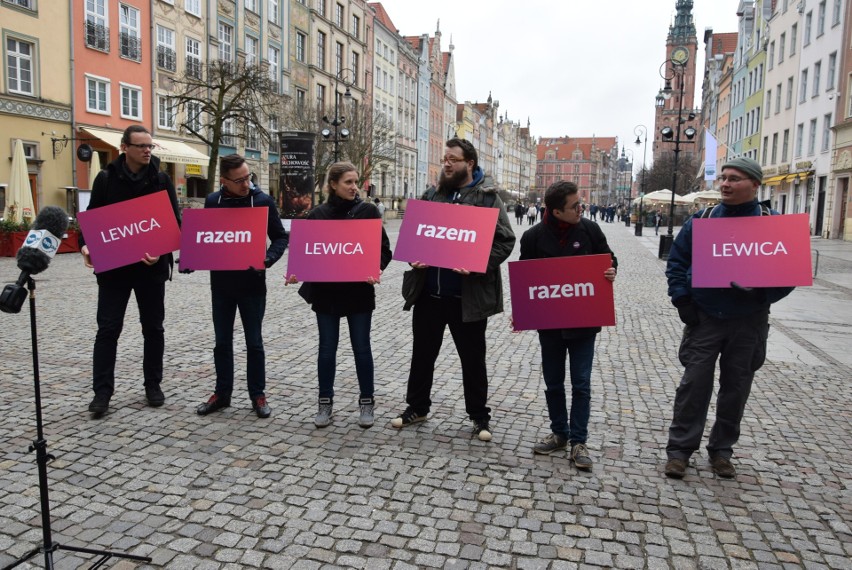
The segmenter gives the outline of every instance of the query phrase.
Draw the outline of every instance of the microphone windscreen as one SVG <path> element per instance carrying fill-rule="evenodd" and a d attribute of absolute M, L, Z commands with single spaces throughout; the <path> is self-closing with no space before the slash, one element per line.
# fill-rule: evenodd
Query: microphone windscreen
<path fill-rule="evenodd" d="M 21 247 L 16 254 L 18 268 L 32 275 L 37 274 L 47 269 L 51 259 L 47 254 L 37 248 L 29 247 Z"/>
<path fill-rule="evenodd" d="M 61 240 L 68 227 L 69 221 L 67 213 L 62 208 L 55 206 L 46 206 L 38 214 L 34 222 L 32 229 L 39 230 L 45 229 Z"/>

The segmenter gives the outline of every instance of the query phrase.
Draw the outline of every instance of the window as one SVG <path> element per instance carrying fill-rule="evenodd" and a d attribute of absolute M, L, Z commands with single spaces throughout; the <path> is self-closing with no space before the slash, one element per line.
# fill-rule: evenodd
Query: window
<path fill-rule="evenodd" d="M 351 33 L 356 39 L 360 39 L 360 16 L 353 14 L 352 17 L 352 28 Z"/>
<path fill-rule="evenodd" d="M 253 123 L 247 122 L 245 131 L 246 143 L 246 149 L 256 150 L 260 150 L 260 139 L 258 133 L 258 129 Z"/>
<path fill-rule="evenodd" d="M 801 103 L 806 101 L 807 93 L 808 74 L 808 70 L 806 69 L 801 72 L 800 91 L 799 102 Z"/>
<path fill-rule="evenodd" d="M 7 75 L 7 88 L 9 92 L 26 95 L 34 95 L 33 76 L 33 57 L 35 49 L 34 44 L 22 41 L 8 36 L 6 41 Z"/>
<path fill-rule="evenodd" d="M 768 118 L 770 113 L 772 97 L 772 90 L 770 89 L 771 90 L 767 90 L 766 94 L 765 113 L 765 117 Z"/>
<path fill-rule="evenodd" d="M 823 129 L 822 133 L 821 150 L 823 153 L 829 150 L 831 131 L 832 118 L 832 114 L 830 113 L 824 115 Z"/>
<path fill-rule="evenodd" d="M 107 0 L 87 0 L 85 16 L 86 20 L 86 46 L 92 48 L 109 52 L 109 34 L 108 21 Z"/>
<path fill-rule="evenodd" d="M 326 86 L 319 84 L 317 84 L 317 90 L 316 92 L 317 98 L 316 102 L 319 109 L 324 110 L 326 106 Z"/>
<path fill-rule="evenodd" d="M 270 23 L 276 24 L 280 24 L 279 0 L 268 0 L 268 19 Z"/>
<path fill-rule="evenodd" d="M 268 63 L 270 78 L 275 87 L 274 89 L 277 94 L 279 91 L 279 76 L 280 54 L 280 50 L 272 46 L 268 46 Z"/>
<path fill-rule="evenodd" d="M 769 51 L 769 62 L 768 67 L 770 70 L 773 69 L 774 65 L 775 53 L 775 41 L 770 42 Z"/>
<path fill-rule="evenodd" d="M 817 29 L 816 37 L 819 37 L 823 35 L 825 31 L 826 4 L 826 0 L 822 0 L 818 6 Z"/>
<path fill-rule="evenodd" d="M 785 49 L 786 33 L 782 33 L 779 38 L 779 43 L 778 60 L 779 64 L 784 61 L 785 55 Z"/>
<path fill-rule="evenodd" d="M 186 103 L 186 125 L 187 129 L 193 132 L 200 133 L 202 128 L 202 107 L 200 102 L 196 101 L 191 101 Z"/>
<path fill-rule="evenodd" d="M 326 0 L 316 0 L 316 7 L 317 11 L 321 16 L 325 17 L 326 15 Z"/>
<path fill-rule="evenodd" d="M 201 18 L 201 0 L 185 0 L 185 11 L 190 14 Z"/>
<path fill-rule="evenodd" d="M 36 4 L 36 0 L 5 0 L 3 1 L 14 5 L 19 7 L 34 11 L 37 9 Z"/>
<path fill-rule="evenodd" d="M 791 25 L 791 33 L 790 40 L 791 38 L 790 47 L 790 52 L 789 52 L 791 56 L 796 53 L 797 45 L 797 41 L 798 23 Z"/>
<path fill-rule="evenodd" d="M 158 95 L 158 126 L 163 129 L 171 130 L 175 130 L 176 117 L 175 116 L 175 107 L 170 97 L 163 95 Z"/>
<path fill-rule="evenodd" d="M 781 158 L 781 162 L 783 163 L 787 162 L 788 158 L 789 137 L 790 133 L 790 129 L 785 129 L 783 133 L 782 154 Z"/>
<path fill-rule="evenodd" d="M 803 122 L 797 125 L 796 139 L 795 158 L 801 157 L 802 153 L 803 145 L 803 139 L 804 127 Z"/>
<path fill-rule="evenodd" d="M 234 136 L 235 132 L 235 126 L 233 118 L 229 118 L 224 121 L 222 125 L 222 129 L 221 144 L 225 146 L 234 147 L 235 145 L 235 140 Z"/>
<path fill-rule="evenodd" d="M 326 38 L 326 34 L 323 32 L 318 32 L 317 41 L 317 53 L 316 64 L 320 69 L 325 70 L 325 60 Z"/>
<path fill-rule="evenodd" d="M 245 38 L 245 62 L 247 66 L 256 66 L 258 62 L 259 39 L 247 35 Z"/>
<path fill-rule="evenodd" d="M 306 61 L 306 43 L 307 39 L 306 35 L 300 32 L 296 32 L 296 58 L 298 62 L 305 63 Z"/>
<path fill-rule="evenodd" d="M 173 30 L 157 25 L 157 66 L 168 71 L 176 71 L 175 34 Z"/>
<path fill-rule="evenodd" d="M 344 6 L 338 3 L 336 4 L 335 21 L 339 28 L 344 29 L 345 27 L 345 17 L 344 19 L 345 13 Z"/>
<path fill-rule="evenodd" d="M 813 155 L 815 152 L 816 135 L 817 127 L 817 119 L 811 119 L 809 126 L 808 141 L 808 155 Z"/>
<path fill-rule="evenodd" d="M 335 46 L 335 73 L 339 78 L 344 68 L 344 45 L 338 42 Z"/>
<path fill-rule="evenodd" d="M 821 75 L 821 61 L 817 61 L 814 65 L 813 87 L 812 92 L 812 96 L 814 97 L 818 96 L 820 87 Z"/>
<path fill-rule="evenodd" d="M 244 0 L 244 5 L 246 9 L 251 11 L 257 13 L 257 0 Z"/>
<path fill-rule="evenodd" d="M 792 76 L 788 78 L 787 83 L 786 98 L 785 109 L 790 109 L 792 105 L 793 96 L 794 88 L 794 81 Z"/>
<path fill-rule="evenodd" d="M 202 69 L 200 49 L 200 41 L 190 37 L 186 37 L 185 43 L 186 47 L 186 74 L 197 79 L 200 79 L 202 75 Z"/>
<path fill-rule="evenodd" d="M 277 116 L 271 115 L 269 118 L 268 127 L 268 131 L 270 135 L 269 148 L 269 152 L 277 153 L 280 152 L 279 139 L 279 121 Z"/>
<path fill-rule="evenodd" d="M 775 113 L 776 114 L 780 113 L 781 108 L 781 104 L 782 84 L 778 82 L 776 89 Z"/>
<path fill-rule="evenodd" d="M 812 11 L 809 11 L 805 17 L 803 41 L 803 46 L 809 46 L 811 39 L 812 15 Z"/>
<path fill-rule="evenodd" d="M 778 137 L 778 133 L 774 133 L 772 137 L 772 145 L 771 160 L 771 164 L 777 164 Z"/>
<path fill-rule="evenodd" d="M 86 81 L 87 95 L 86 106 L 88 112 L 110 115 L 110 81 L 104 78 L 93 76 L 86 74 Z"/>
<path fill-rule="evenodd" d="M 121 118 L 140 120 L 142 119 L 141 106 L 141 96 L 142 92 L 140 87 L 122 83 L 120 83 L 121 101 Z"/>
<path fill-rule="evenodd" d="M 842 6 L 843 3 L 842 0 L 834 0 L 833 3 L 832 22 L 832 26 L 839 25 L 840 21 Z"/>
<path fill-rule="evenodd" d="M 837 62 L 837 53 L 836 51 L 829 54 L 828 67 L 828 71 L 826 81 L 826 90 L 833 90 L 835 86 L 835 82 L 834 81 L 836 72 Z"/>
<path fill-rule="evenodd" d="M 141 54 L 140 11 L 133 7 L 122 4 L 119 7 L 120 31 L 119 30 L 120 49 L 120 56 L 124 58 L 136 61 L 141 61 Z"/>
<path fill-rule="evenodd" d="M 226 23 L 219 22 L 218 27 L 218 39 L 219 43 L 218 48 L 218 60 L 226 62 L 233 62 L 233 34 L 234 28 Z"/>
<path fill-rule="evenodd" d="M 352 82 L 353 86 L 358 87 L 358 79 L 360 72 L 360 55 L 356 52 L 352 52 L 351 57 Z"/>
<path fill-rule="evenodd" d="M 307 93 L 305 90 L 296 88 L 296 103 L 298 108 L 304 108 L 307 98 Z"/>

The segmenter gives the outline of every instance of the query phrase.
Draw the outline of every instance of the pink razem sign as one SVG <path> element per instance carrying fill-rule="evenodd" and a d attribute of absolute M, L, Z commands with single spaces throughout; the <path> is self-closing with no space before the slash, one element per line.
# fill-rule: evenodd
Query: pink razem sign
<path fill-rule="evenodd" d="M 243 270 L 251 268 L 263 269 L 266 250 L 268 207 L 256 208 L 221 208 L 187 209 L 183 211 L 181 242 L 180 268 L 196 270 Z"/>

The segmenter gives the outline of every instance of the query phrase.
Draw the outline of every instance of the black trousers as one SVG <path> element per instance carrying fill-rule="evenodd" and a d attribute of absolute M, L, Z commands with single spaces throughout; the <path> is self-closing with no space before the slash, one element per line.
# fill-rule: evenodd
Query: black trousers
<path fill-rule="evenodd" d="M 466 413 L 473 420 L 487 423 L 490 419 L 490 410 L 487 406 L 488 383 L 485 359 L 486 347 L 485 336 L 487 319 L 471 322 L 462 322 L 461 298 L 437 298 L 424 293 L 413 307 L 413 346 L 411 366 L 408 382 L 406 402 L 421 416 L 430 412 L 434 367 L 442 345 L 444 331 L 448 325 L 461 361 Z"/>
<path fill-rule="evenodd" d="M 115 383 L 115 369 L 118 340 L 122 331 L 125 315 L 131 292 L 135 293 L 144 338 L 142 367 L 145 386 L 159 385 L 163 378 L 164 333 L 163 323 L 165 314 L 164 305 L 165 283 L 153 281 L 142 281 L 135 283 L 100 285 L 98 291 L 97 321 L 98 325 L 93 354 L 93 389 L 95 393 L 109 397 L 113 394 Z"/>

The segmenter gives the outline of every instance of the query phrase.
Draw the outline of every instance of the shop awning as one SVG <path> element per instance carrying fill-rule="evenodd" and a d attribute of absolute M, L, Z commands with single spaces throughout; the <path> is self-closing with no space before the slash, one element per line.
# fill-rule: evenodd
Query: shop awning
<path fill-rule="evenodd" d="M 116 149 L 120 149 L 121 140 L 123 133 L 122 131 L 114 131 L 85 126 L 81 126 L 80 128 L 90 135 L 99 139 Z"/>
<path fill-rule="evenodd" d="M 180 141 L 154 138 L 153 141 L 157 146 L 152 153 L 164 162 L 183 164 L 191 164 L 206 165 L 209 161 L 209 156 Z"/>
<path fill-rule="evenodd" d="M 813 171 L 807 171 L 803 172 L 794 173 L 789 175 L 785 178 L 785 182 L 791 182 L 797 180 L 803 180 L 807 178 L 813 174 Z"/>
<path fill-rule="evenodd" d="M 775 176 L 764 179 L 762 183 L 767 186 L 779 185 L 787 176 L 787 174 Z"/>

